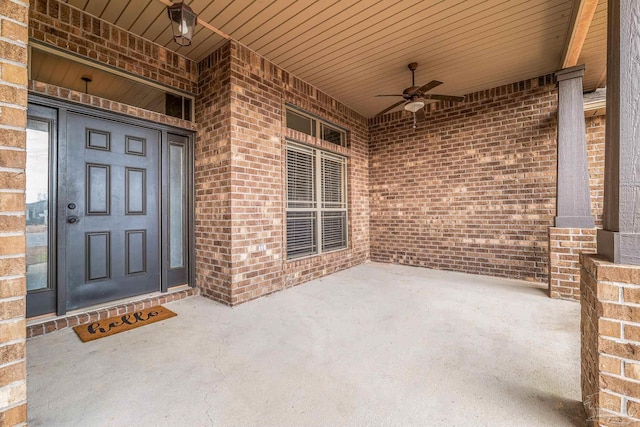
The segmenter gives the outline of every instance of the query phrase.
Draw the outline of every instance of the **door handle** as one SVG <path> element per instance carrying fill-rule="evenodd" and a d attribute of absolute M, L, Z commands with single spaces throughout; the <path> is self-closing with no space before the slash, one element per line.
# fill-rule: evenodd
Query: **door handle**
<path fill-rule="evenodd" d="M 79 222 L 79 218 L 76 216 L 68 216 L 67 219 L 67 223 L 71 224 L 75 224 Z"/>

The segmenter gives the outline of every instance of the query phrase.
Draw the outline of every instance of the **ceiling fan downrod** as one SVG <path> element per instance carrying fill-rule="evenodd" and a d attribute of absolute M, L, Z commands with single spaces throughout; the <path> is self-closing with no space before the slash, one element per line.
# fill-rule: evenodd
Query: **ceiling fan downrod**
<path fill-rule="evenodd" d="M 417 68 L 419 63 L 413 62 L 409 64 L 408 63 L 408 67 L 411 71 L 412 75 L 412 87 L 415 87 L 415 71 Z"/>

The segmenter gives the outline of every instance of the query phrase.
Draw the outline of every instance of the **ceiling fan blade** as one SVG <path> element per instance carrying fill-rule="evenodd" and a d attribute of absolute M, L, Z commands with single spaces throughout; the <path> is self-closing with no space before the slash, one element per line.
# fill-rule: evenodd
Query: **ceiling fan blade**
<path fill-rule="evenodd" d="M 403 94 L 383 94 L 381 95 L 374 95 L 377 97 L 391 97 L 391 96 L 395 97 L 399 96 L 403 96 Z"/>
<path fill-rule="evenodd" d="M 430 82 L 419 88 L 417 92 L 426 92 L 444 83 L 439 81 L 435 80 L 430 81 Z"/>
<path fill-rule="evenodd" d="M 427 100 L 428 99 L 439 100 L 449 101 L 460 102 L 464 100 L 464 96 L 455 96 L 445 95 L 433 94 L 430 94 L 426 95 Z"/>
<path fill-rule="evenodd" d="M 424 107 L 416 111 L 416 119 L 419 120 L 424 120 L 426 117 Z"/>
<path fill-rule="evenodd" d="M 405 100 L 403 100 L 398 102 L 383 110 L 376 114 L 376 116 L 378 116 L 382 115 L 387 112 L 405 103 Z"/>

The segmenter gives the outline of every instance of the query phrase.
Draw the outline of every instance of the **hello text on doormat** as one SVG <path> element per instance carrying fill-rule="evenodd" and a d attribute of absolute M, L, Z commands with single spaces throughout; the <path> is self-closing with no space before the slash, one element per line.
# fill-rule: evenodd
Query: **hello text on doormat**
<path fill-rule="evenodd" d="M 136 328 L 170 318 L 176 316 L 175 313 L 162 306 L 153 307 L 134 312 L 112 317 L 87 324 L 77 326 L 73 328 L 82 342 L 87 342 Z"/>

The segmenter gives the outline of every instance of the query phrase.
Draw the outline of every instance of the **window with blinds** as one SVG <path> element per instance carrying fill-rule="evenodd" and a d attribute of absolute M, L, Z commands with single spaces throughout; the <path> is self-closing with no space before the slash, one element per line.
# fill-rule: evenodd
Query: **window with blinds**
<path fill-rule="evenodd" d="M 286 148 L 287 222 L 287 258 L 292 259 L 347 248 L 346 162 L 346 158 L 315 148 L 289 142 Z"/>

